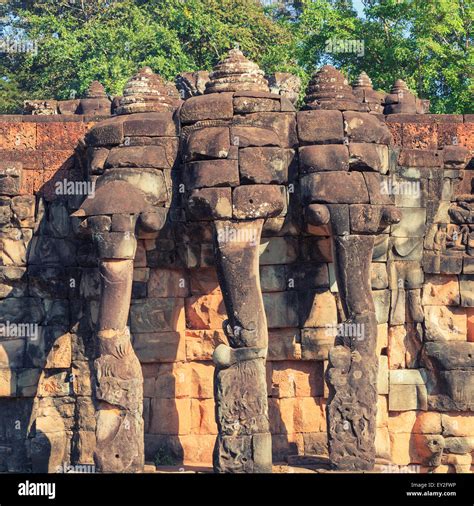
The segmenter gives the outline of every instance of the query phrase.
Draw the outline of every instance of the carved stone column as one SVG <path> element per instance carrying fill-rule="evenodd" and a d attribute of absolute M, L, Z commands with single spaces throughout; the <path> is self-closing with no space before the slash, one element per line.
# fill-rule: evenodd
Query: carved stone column
<path fill-rule="evenodd" d="M 327 377 L 329 392 L 327 413 L 328 423 L 328 439 L 331 463 L 338 470 L 370 470 L 374 467 L 377 396 L 377 377 L 378 359 L 376 352 L 377 324 L 370 282 L 370 271 L 375 235 L 382 232 L 389 224 L 398 221 L 399 217 L 388 195 L 383 194 L 382 175 L 388 171 L 390 134 L 386 126 L 374 115 L 368 113 L 369 106 L 357 103 L 350 87 L 341 73 L 331 66 L 325 66 L 313 76 L 308 89 L 305 110 L 298 113 L 299 153 L 301 190 L 306 220 L 309 226 L 329 226 L 333 241 L 333 253 L 336 277 L 345 318 L 344 322 L 339 322 L 335 345 L 330 351 Z"/>
<path fill-rule="evenodd" d="M 229 344 L 216 347 L 213 358 L 216 366 L 215 383 L 216 418 L 219 431 L 214 453 L 214 469 L 218 472 L 272 472 L 271 436 L 269 428 L 265 364 L 268 345 L 268 332 L 259 279 L 259 246 L 262 229 L 278 231 L 283 225 L 286 212 L 288 171 L 291 149 L 282 132 L 295 131 L 294 107 L 286 98 L 270 93 L 262 71 L 238 50 L 232 50 L 211 74 L 204 95 L 190 98 L 183 105 L 180 116 L 183 127 L 184 179 L 187 195 L 186 207 L 189 220 L 213 221 L 216 268 L 228 316 L 224 326 Z"/>
<path fill-rule="evenodd" d="M 173 114 L 178 104 L 161 78 L 146 67 L 129 80 L 117 111 L 119 115 L 95 125 L 86 136 L 89 177 L 94 186 L 94 192 L 84 202 L 75 215 L 87 218 L 80 225 L 90 232 L 97 247 L 102 288 L 96 337 L 95 384 L 96 414 L 96 444 L 94 458 L 98 472 L 141 472 L 144 463 L 143 380 L 141 366 L 132 348 L 130 332 L 127 323 L 132 293 L 133 267 L 137 244 L 136 235 L 143 231 L 149 235 L 157 232 L 164 226 L 172 196 L 171 171 L 177 158 L 178 148 L 178 124 Z"/>

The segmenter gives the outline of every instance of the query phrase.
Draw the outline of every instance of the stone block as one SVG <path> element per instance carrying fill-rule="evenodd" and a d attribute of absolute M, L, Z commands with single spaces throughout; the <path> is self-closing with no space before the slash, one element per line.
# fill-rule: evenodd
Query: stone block
<path fill-rule="evenodd" d="M 153 333 L 135 333 L 134 338 L 133 347 L 141 363 L 150 363 L 171 362 L 184 361 L 186 357 L 185 342 L 184 332 L 155 332 Z"/>
<path fill-rule="evenodd" d="M 351 142 L 371 143 L 384 144 L 388 145 L 392 143 L 392 137 L 387 126 L 374 115 L 349 111 L 345 111 L 343 114 L 344 120 L 344 127 L 345 133 Z"/>
<path fill-rule="evenodd" d="M 124 139 L 123 123 L 124 117 L 113 117 L 97 124 L 90 129 L 85 138 L 87 145 L 98 147 L 100 146 L 117 145 L 122 143 Z"/>
<path fill-rule="evenodd" d="M 471 275 L 461 275 L 459 278 L 460 289 L 461 301 L 461 307 L 474 307 L 474 277 Z"/>
<path fill-rule="evenodd" d="M 299 150 L 299 162 L 300 172 L 304 174 L 323 171 L 345 171 L 349 170 L 349 156 L 347 147 L 344 145 L 314 145 L 310 146 L 302 146 Z"/>
<path fill-rule="evenodd" d="M 262 292 L 273 292 L 284 291 L 288 286 L 288 279 L 286 270 L 286 266 L 282 265 L 270 265 L 266 266 L 260 266 L 260 281 Z"/>
<path fill-rule="evenodd" d="M 293 425 L 295 432 L 300 432 L 304 433 L 311 432 L 320 432 L 326 430 L 326 422 L 323 410 L 321 405 L 319 399 L 311 397 L 298 397 L 295 399 L 294 412 L 294 418 Z"/>
<path fill-rule="evenodd" d="M 379 395 L 387 395 L 389 392 L 389 388 L 388 373 L 389 375 L 388 366 L 388 356 L 379 356 L 379 364 L 377 382 L 377 390 Z"/>
<path fill-rule="evenodd" d="M 41 372 L 41 369 L 33 368 L 23 369 L 18 372 L 17 384 L 18 388 L 18 397 L 35 397 L 36 395 Z"/>
<path fill-rule="evenodd" d="M 467 317 L 465 311 L 459 308 L 440 306 L 425 306 L 424 310 L 425 314 L 425 339 L 431 341 L 466 341 L 467 337 Z"/>
<path fill-rule="evenodd" d="M 281 148 L 269 147 L 254 147 L 239 149 L 239 169 L 242 182 L 249 184 L 284 184 L 288 179 L 288 162 L 285 150 Z"/>
<path fill-rule="evenodd" d="M 148 371 L 144 370 L 144 394 L 153 398 L 168 399 L 174 399 L 189 398 L 191 395 L 191 385 L 190 364 L 179 362 L 175 363 L 160 363 L 156 371 L 152 371 L 153 376 L 148 377 Z"/>
<path fill-rule="evenodd" d="M 187 139 L 185 155 L 185 161 L 190 161 L 198 159 L 202 157 L 213 158 L 228 158 L 230 151 L 230 133 L 228 127 L 222 127 L 208 127 L 197 130 L 193 130 L 189 135 Z"/>
<path fill-rule="evenodd" d="M 0 397 L 15 397 L 17 394 L 17 373 L 13 370 L 8 367 L 0 367 Z"/>
<path fill-rule="evenodd" d="M 392 460 L 390 458 L 391 445 L 390 444 L 390 437 L 388 429 L 385 427 L 379 427 L 376 429 L 375 442 L 375 446 L 376 458 L 388 460 Z"/>
<path fill-rule="evenodd" d="M 342 113 L 338 111 L 322 110 L 309 110 L 307 111 L 301 111 L 297 113 L 297 120 L 298 136 L 301 143 L 306 144 L 342 144 L 344 139 L 343 122 Z"/>
<path fill-rule="evenodd" d="M 442 432 L 443 436 L 466 437 L 472 437 L 474 434 L 474 418 L 471 414 L 443 413 L 441 415 Z"/>
<path fill-rule="evenodd" d="M 309 290 L 302 292 L 298 292 L 299 298 L 300 327 L 320 327 L 333 326 L 337 324 L 337 310 L 334 295 L 329 291 L 318 291 Z"/>
<path fill-rule="evenodd" d="M 267 317 L 267 324 L 269 329 L 276 328 L 293 328 L 298 326 L 298 301 L 296 293 L 291 291 L 282 292 L 263 293 L 263 299 L 265 310 Z"/>
<path fill-rule="evenodd" d="M 123 132 L 125 137 L 173 137 L 179 135 L 178 127 L 173 113 L 167 112 L 148 112 L 144 113 L 139 113 L 123 116 Z"/>
<path fill-rule="evenodd" d="M 387 146 L 378 144 L 360 143 L 349 143 L 349 164 L 351 170 L 375 171 L 385 175 L 389 169 L 389 151 Z"/>
<path fill-rule="evenodd" d="M 301 330 L 301 340 L 302 360 L 316 360 L 323 361 L 328 360 L 328 355 L 329 351 L 334 345 L 335 339 L 333 326 L 329 328 L 326 327 L 322 328 L 305 328 Z"/>
<path fill-rule="evenodd" d="M 407 149 L 405 148 L 400 151 L 398 162 L 399 165 L 405 167 L 421 167 L 425 168 L 432 167 L 440 167 L 442 163 L 441 151 L 434 150 L 414 149 Z"/>
<path fill-rule="evenodd" d="M 423 289 L 422 304 L 425 305 L 453 306 L 459 305 L 460 299 L 459 282 L 457 276 L 439 275 L 426 275 L 425 282 Z"/>
<path fill-rule="evenodd" d="M 233 113 L 233 106 L 232 93 L 215 93 L 211 94 L 191 97 L 184 102 L 180 110 L 180 119 L 183 124 L 205 120 L 226 119 L 232 119 Z"/>
<path fill-rule="evenodd" d="M 196 399 L 210 399 L 214 397 L 213 390 L 214 392 L 214 374 L 215 368 L 213 364 L 207 363 L 196 362 L 190 364 L 190 396 Z"/>
<path fill-rule="evenodd" d="M 174 166 L 175 161 L 166 150 L 165 146 L 121 146 L 112 149 L 109 153 L 105 163 L 105 168 L 137 167 L 138 168 L 156 168 L 169 169 Z"/>
<path fill-rule="evenodd" d="M 147 288 L 148 297 L 154 298 L 169 297 L 188 297 L 190 289 L 189 282 L 184 272 L 180 270 L 164 269 L 150 269 Z"/>
<path fill-rule="evenodd" d="M 15 369 L 23 367 L 24 356 L 25 350 L 25 339 L 21 338 L 20 339 L 16 339 L 0 340 L 0 368 L 6 368 Z"/>
<path fill-rule="evenodd" d="M 216 439 L 214 435 L 183 435 L 178 438 L 184 455 L 183 460 L 184 465 L 197 466 L 195 465 L 211 467 L 213 451 Z"/>
<path fill-rule="evenodd" d="M 328 288 L 330 284 L 329 279 L 328 267 L 326 263 L 299 263 L 296 265 L 290 266 L 288 275 L 287 286 L 294 288 L 297 290 L 303 290 L 319 288 Z"/>
<path fill-rule="evenodd" d="M 244 114 L 260 112 L 280 112 L 281 107 L 280 100 L 278 100 L 260 97 L 258 98 L 243 96 L 234 96 L 233 102 L 234 108 L 236 114 Z"/>
<path fill-rule="evenodd" d="M 388 287 L 388 276 L 386 266 L 384 263 L 371 263 L 371 268 L 370 272 L 371 278 L 371 285 L 372 289 L 377 290 L 384 289 Z"/>
<path fill-rule="evenodd" d="M 314 397 L 321 396 L 323 391 L 322 363 L 315 366 L 315 364 L 308 362 L 282 361 L 273 363 L 271 379 L 271 396 L 280 399 L 290 397 Z"/>
<path fill-rule="evenodd" d="M 227 344 L 227 339 L 222 330 L 191 330 L 187 329 L 185 334 L 186 342 L 186 359 L 189 361 L 206 361 L 211 360 L 214 349 L 220 344 Z"/>
<path fill-rule="evenodd" d="M 388 399 L 386 395 L 378 395 L 377 400 L 377 407 L 376 424 L 377 428 L 388 427 Z"/>
<path fill-rule="evenodd" d="M 273 145 L 290 148 L 291 147 L 296 147 L 298 140 L 296 130 L 296 115 L 292 112 L 275 114 L 270 112 L 260 112 L 238 116 L 234 116 L 233 120 L 234 124 L 245 125 L 251 125 L 251 128 L 256 128 L 265 129 L 270 132 L 274 132 L 274 135 L 279 144 L 270 144 Z M 239 127 L 232 127 L 233 134 L 238 136 L 243 137 Z M 255 137 L 259 141 L 252 144 L 256 146 L 262 145 L 261 140 L 262 136 L 259 132 Z M 243 143 L 241 138 L 240 147 L 248 147 Z M 246 126 L 246 131 L 250 128 Z"/>
<path fill-rule="evenodd" d="M 379 324 L 383 324 L 388 322 L 388 319 L 390 307 L 390 290 L 376 290 L 372 292 L 377 322 Z"/>
<path fill-rule="evenodd" d="M 211 160 L 197 161 L 186 164 L 184 172 L 184 179 L 185 185 L 188 190 L 210 187 L 229 186 L 233 187 L 240 185 L 238 160 L 225 160 Z"/>
<path fill-rule="evenodd" d="M 233 207 L 233 217 L 237 219 L 246 219 L 269 218 L 277 216 L 284 210 L 286 204 L 282 187 L 275 185 L 259 185 L 250 185 L 240 186 L 234 189 L 232 193 Z"/>
<path fill-rule="evenodd" d="M 302 358 L 302 345 L 300 342 L 300 333 L 299 329 L 275 329 L 269 332 L 268 347 L 268 355 L 267 359 L 270 361 L 275 361 L 298 360 Z"/>
<path fill-rule="evenodd" d="M 377 326 L 377 335 L 376 354 L 377 356 L 382 355 L 386 355 L 388 346 L 388 324 L 381 324 Z"/>
<path fill-rule="evenodd" d="M 272 237 L 270 238 L 262 238 L 260 246 L 260 255 L 259 259 L 260 265 L 276 265 L 292 263 L 297 259 L 298 253 L 298 242 L 296 238 L 290 237 Z"/>
<path fill-rule="evenodd" d="M 151 400 L 151 410 L 150 433 L 155 434 L 182 435 L 190 434 L 191 430 L 191 399 L 165 399 L 155 398 Z"/>
<path fill-rule="evenodd" d="M 217 435 L 217 426 L 215 420 L 215 407 L 213 399 L 197 400 L 199 399 L 191 399 L 191 433 L 196 434 L 208 434 Z"/>
<path fill-rule="evenodd" d="M 46 358 L 45 369 L 66 369 L 71 367 L 72 353 L 72 345 L 71 334 L 67 333 L 61 333 L 52 343 L 50 350 Z"/>
<path fill-rule="evenodd" d="M 384 209 L 380 206 L 376 206 L 369 204 L 354 204 L 349 206 L 351 232 L 356 234 L 360 233 L 365 234 L 376 234 L 381 229 L 381 225 Z"/>
<path fill-rule="evenodd" d="M 205 188 L 197 190 L 193 190 L 190 195 L 188 202 L 188 209 L 193 219 L 198 220 L 203 220 L 224 219 L 232 217 L 232 194 L 230 188 Z"/>
<path fill-rule="evenodd" d="M 259 126 L 252 126 L 242 125 L 240 126 L 233 126 L 231 129 L 231 141 L 232 145 L 241 148 L 255 147 L 272 146 L 281 146 L 281 143 L 276 132 L 270 128 L 263 128 Z"/>
<path fill-rule="evenodd" d="M 181 298 L 159 298 L 153 299 L 149 298 L 145 300 L 133 300 L 130 309 L 130 314 L 131 330 L 132 334 L 165 331 L 179 331 L 185 329 L 184 306 L 184 300 Z"/>
<path fill-rule="evenodd" d="M 389 399 L 389 411 L 403 411 L 427 409 L 426 398 L 427 396 L 426 391 L 426 387 L 420 385 L 408 384 L 398 384 L 394 385 L 390 384 Z"/>
<path fill-rule="evenodd" d="M 425 231 L 426 215 L 426 209 L 420 208 L 400 208 L 399 210 L 402 215 L 401 221 L 397 224 L 392 225 L 392 235 L 395 237 L 423 237 Z"/>
<path fill-rule="evenodd" d="M 302 244 L 302 249 L 301 253 L 304 261 L 313 261 L 317 263 L 321 263 L 324 262 L 329 263 L 333 262 L 332 245 L 331 239 L 328 237 L 310 237 L 306 238 Z"/>
<path fill-rule="evenodd" d="M 221 292 L 214 292 L 210 294 L 199 296 L 192 296 L 186 299 L 185 298 L 186 318 L 188 328 L 204 330 L 211 329 L 221 329 L 223 321 L 226 319 L 226 311 Z"/>
<path fill-rule="evenodd" d="M 301 185 L 302 199 L 304 204 L 309 204 L 313 202 L 333 204 L 340 204 L 369 203 L 369 197 L 366 184 L 362 175 L 360 172 L 349 172 L 338 171 L 334 172 L 327 172 L 315 173 L 306 175 L 301 178 Z"/>

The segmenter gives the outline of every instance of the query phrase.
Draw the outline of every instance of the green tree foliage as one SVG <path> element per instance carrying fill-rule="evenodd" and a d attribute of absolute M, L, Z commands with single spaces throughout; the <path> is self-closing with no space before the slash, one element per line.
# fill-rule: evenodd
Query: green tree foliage
<path fill-rule="evenodd" d="M 419 96 L 431 99 L 433 112 L 473 112 L 473 91 L 470 76 L 473 64 L 472 35 L 473 6 L 470 0 L 362 0 L 365 12 L 362 16 L 354 9 L 351 0 L 303 0 L 263 2 L 255 0 L 11 0 L 0 4 L 0 14 L 3 18 L 0 34 L 3 39 L 35 41 L 37 52 L 3 52 L 0 61 L 0 112 L 17 112 L 25 98 L 53 98 L 64 99 L 82 95 L 92 80 L 99 79 L 111 95 L 120 95 L 127 80 L 140 66 L 148 65 L 171 81 L 179 72 L 203 69 L 210 70 L 228 49 L 237 45 L 267 72 L 289 71 L 300 75 L 305 85 L 314 70 L 323 63 L 330 62 L 341 68 L 353 79 L 363 69 L 370 75 L 376 88 L 388 90 L 396 78 L 403 78 Z M 344 41 L 359 41 L 357 51 Z"/>

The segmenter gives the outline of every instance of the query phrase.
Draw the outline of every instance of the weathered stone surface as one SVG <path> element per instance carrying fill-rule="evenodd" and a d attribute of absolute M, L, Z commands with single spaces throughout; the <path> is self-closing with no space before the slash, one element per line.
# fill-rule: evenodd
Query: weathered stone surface
<path fill-rule="evenodd" d="M 264 96 L 260 97 L 240 96 L 234 96 L 233 103 L 235 114 L 244 114 L 262 112 L 280 112 L 281 109 L 280 98 L 274 95 L 268 94 L 268 99 Z M 291 111 L 291 102 L 286 108 L 287 111 Z"/>
<path fill-rule="evenodd" d="M 303 174 L 307 173 L 323 171 L 342 171 L 349 170 L 349 156 L 347 147 L 343 145 L 313 145 L 311 146 L 304 146 L 299 149 L 299 162 L 300 170 Z"/>
<path fill-rule="evenodd" d="M 204 188 L 192 191 L 188 200 L 188 209 L 193 219 L 200 220 L 226 219 L 232 217 L 232 194 L 230 188 Z"/>
<path fill-rule="evenodd" d="M 298 136 L 301 143 L 306 144 L 329 144 L 333 143 L 338 144 L 342 144 L 344 139 L 343 120 L 341 112 L 337 111 L 317 110 L 312 110 L 308 111 L 301 111 L 297 113 L 297 120 Z"/>
<path fill-rule="evenodd" d="M 469 275 L 462 275 L 459 280 L 460 286 L 461 306 L 466 307 L 470 307 L 474 306 L 474 280 L 473 276 Z"/>
<path fill-rule="evenodd" d="M 186 161 L 196 160 L 200 158 L 227 158 L 230 151 L 230 135 L 229 128 L 220 126 L 216 127 L 207 127 L 191 131 L 187 139 L 186 146 L 186 150 L 184 155 Z"/>
<path fill-rule="evenodd" d="M 294 262 L 298 255 L 298 243 L 296 239 L 291 237 L 272 237 L 263 239 L 260 245 L 260 265 L 270 265 L 285 264 Z"/>
<path fill-rule="evenodd" d="M 442 162 L 442 158 L 439 151 L 433 150 L 409 149 L 402 149 L 399 156 L 398 161 L 398 165 L 406 167 L 439 167 Z"/>
<path fill-rule="evenodd" d="M 174 362 L 185 360 L 186 356 L 184 335 L 179 332 L 156 332 L 154 333 L 137 333 L 133 343 L 136 354 L 141 363 L 151 363 Z"/>
<path fill-rule="evenodd" d="M 105 168 L 126 167 L 141 167 L 164 168 L 172 168 L 175 161 L 171 159 L 164 146 L 144 146 L 140 147 L 136 146 L 124 146 L 122 147 L 113 148 L 109 153 L 105 163 Z"/>
<path fill-rule="evenodd" d="M 239 150 L 239 169 L 242 182 L 256 184 L 285 183 L 288 178 L 288 168 L 286 152 L 282 148 L 263 147 L 246 148 Z"/>
<path fill-rule="evenodd" d="M 233 108 L 232 93 L 220 93 L 218 94 L 214 94 L 192 97 L 185 101 L 180 111 L 180 119 L 183 124 L 204 120 L 225 119 L 231 119 L 233 115 Z"/>
<path fill-rule="evenodd" d="M 295 293 L 286 291 L 288 292 L 281 292 L 267 293 L 263 294 L 263 300 L 268 320 L 267 319 L 268 328 L 279 328 L 294 327 L 298 326 L 298 308 L 297 297 Z"/>
<path fill-rule="evenodd" d="M 254 137 L 253 141 L 255 146 L 268 145 L 274 145 L 288 148 L 292 148 L 296 147 L 298 141 L 296 131 L 296 121 L 295 114 L 291 112 L 287 113 L 283 112 L 277 114 L 269 112 L 260 112 L 244 115 L 234 116 L 233 123 L 240 126 L 247 125 L 252 127 L 256 127 L 267 130 L 274 133 L 269 139 L 268 133 L 264 138 L 268 140 L 266 144 L 262 144 L 258 137 Z M 239 135 L 235 127 L 232 130 L 235 135 Z M 248 135 L 243 132 L 242 133 L 244 138 Z M 241 143 L 240 147 L 248 147 Z M 272 139 L 270 144 L 267 143 Z"/>
<path fill-rule="evenodd" d="M 231 129 L 231 142 L 233 146 L 237 146 L 240 148 L 272 146 L 281 146 L 281 142 L 277 133 L 272 129 L 259 126 L 235 125 Z"/>
<path fill-rule="evenodd" d="M 441 370 L 461 370 L 473 367 L 474 363 L 473 348 L 474 350 L 474 343 L 468 342 L 452 342 L 448 343 L 434 342 L 429 342 L 425 344 L 424 351 L 427 357 L 433 361 Z"/>
<path fill-rule="evenodd" d="M 350 141 L 355 142 L 384 144 L 388 145 L 392 143 L 392 137 L 387 126 L 383 123 L 375 116 L 367 113 L 361 113 L 349 111 L 343 112 L 344 122 L 344 129 Z"/>
<path fill-rule="evenodd" d="M 301 178 L 301 186 L 302 198 L 304 203 L 319 202 L 332 204 L 355 203 L 369 203 L 369 198 L 363 175 L 359 172 L 347 172 L 337 171 L 335 172 L 315 173 L 306 175 Z"/>
<path fill-rule="evenodd" d="M 382 173 L 383 174 L 387 173 L 389 169 L 389 148 L 384 145 L 364 143 L 349 143 L 349 163 L 351 170 L 370 170 Z"/>
<path fill-rule="evenodd" d="M 282 212 L 285 206 L 284 198 L 280 187 L 275 185 L 260 185 L 250 185 L 240 186 L 234 189 L 232 193 L 233 205 L 233 216 L 238 219 L 261 218 L 267 218 L 277 216 Z"/>
<path fill-rule="evenodd" d="M 103 121 L 93 127 L 86 135 L 86 143 L 91 146 L 103 146 L 120 144 L 124 141 L 123 118 L 119 117 L 113 117 Z"/>
<path fill-rule="evenodd" d="M 131 333 L 149 333 L 167 331 L 175 331 L 184 330 L 185 326 L 184 317 L 184 303 L 183 299 L 177 298 L 162 298 L 139 300 L 132 301 L 130 311 Z"/>
<path fill-rule="evenodd" d="M 238 186 L 240 182 L 239 175 L 239 168 L 237 160 L 207 160 L 205 161 L 198 161 L 189 163 L 185 166 L 184 181 L 187 189 L 197 189 L 207 187 L 229 186 L 233 187 Z"/>
<path fill-rule="evenodd" d="M 465 312 L 460 309 L 452 307 L 436 306 L 425 306 L 424 310 L 425 314 L 425 338 L 430 341 L 465 341 L 467 333 L 467 321 Z"/>

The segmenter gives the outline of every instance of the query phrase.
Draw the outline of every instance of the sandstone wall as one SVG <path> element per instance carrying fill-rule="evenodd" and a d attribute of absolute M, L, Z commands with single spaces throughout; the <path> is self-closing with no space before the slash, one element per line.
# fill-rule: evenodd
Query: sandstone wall
<path fill-rule="evenodd" d="M 82 116 L 0 116 L 0 322 L 38 324 L 39 334 L 0 336 L 0 470 L 54 470 L 63 463 L 91 463 L 94 440 L 94 411 L 91 395 L 91 333 L 97 314 L 100 285 L 92 246 L 68 216 L 80 205 L 81 197 L 55 194 L 56 181 L 83 181 L 84 174 L 75 150 L 82 136 L 98 118 Z M 474 435 L 473 364 L 445 369 L 424 351 L 426 342 L 474 343 L 474 303 L 470 227 L 463 248 L 458 236 L 440 226 L 453 222 L 448 210 L 458 195 L 470 194 L 474 166 L 469 166 L 460 180 L 461 163 L 447 146 L 462 145 L 474 151 L 474 116 L 392 115 L 386 118 L 400 152 L 397 160 L 391 160 L 388 176 L 394 181 L 419 183 L 420 197 L 397 195 L 396 201 L 404 219 L 381 236 L 373 257 L 372 282 L 378 318 L 380 360 L 377 445 L 378 456 L 398 465 L 428 465 L 432 453 L 426 448 L 435 435 L 448 450 L 438 470 L 470 469 Z M 226 339 L 221 329 L 225 311 L 213 264 L 210 226 L 186 223 L 177 211 L 174 225 L 155 236 L 140 236 L 136 258 L 130 324 L 135 349 L 143 366 L 144 382 L 145 452 L 149 461 L 159 452 L 164 463 L 210 464 L 215 437 L 212 350 Z M 328 230 L 321 226 L 317 238 L 303 233 L 296 218 L 278 236 L 264 237 L 261 246 L 261 278 L 269 328 L 268 391 L 274 462 L 296 454 L 327 454 L 325 409 L 327 393 L 324 378 L 328 348 L 333 340 L 327 327 L 336 325 L 340 305 L 334 276 Z M 451 401 L 444 384 L 454 385 Z"/>

